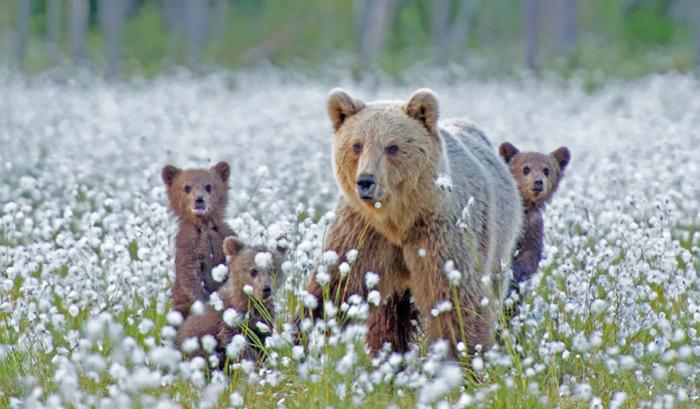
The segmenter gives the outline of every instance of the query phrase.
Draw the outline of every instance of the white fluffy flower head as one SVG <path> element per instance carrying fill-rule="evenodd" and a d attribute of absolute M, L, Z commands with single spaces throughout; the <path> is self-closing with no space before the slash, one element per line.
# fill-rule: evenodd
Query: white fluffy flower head
<path fill-rule="evenodd" d="M 219 264 L 212 269 L 212 276 L 215 281 L 220 283 L 224 281 L 226 278 L 228 274 L 228 269 L 226 265 L 224 264 Z"/>
<path fill-rule="evenodd" d="M 266 268 L 271 265 L 272 259 L 272 254 L 268 252 L 260 252 L 255 255 L 254 261 L 256 265 L 260 268 Z"/>
<path fill-rule="evenodd" d="M 372 272 L 367 272 L 365 276 L 365 282 L 368 289 L 374 288 L 377 285 L 379 281 L 379 277 L 376 273 Z"/>

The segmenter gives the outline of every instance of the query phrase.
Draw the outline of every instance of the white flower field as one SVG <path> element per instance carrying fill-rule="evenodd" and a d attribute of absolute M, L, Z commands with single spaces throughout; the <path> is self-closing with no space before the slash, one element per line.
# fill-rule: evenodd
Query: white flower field
<path fill-rule="evenodd" d="M 343 76 L 319 79 L 267 68 L 235 74 L 214 73 L 199 77 L 176 73 L 150 81 L 111 84 L 92 78 L 69 82 L 4 74 L 0 76 L 0 407 L 145 408 L 279 407 L 284 408 L 408 407 L 463 408 L 700 408 L 700 82 L 692 76 L 670 74 L 626 82 L 612 80 L 588 93 L 578 80 L 530 79 L 474 79 L 459 72 L 407 73 L 400 81 L 380 78 L 357 82 Z M 405 356 L 386 351 L 373 358 L 365 351 L 363 318 L 371 305 L 380 302 L 375 291 L 367 301 L 355 296 L 343 308 L 352 322 L 342 327 L 332 315 L 327 321 L 302 321 L 297 336 L 292 321 L 309 297 L 303 292 L 312 270 L 336 258 L 322 251 L 324 232 L 334 218 L 334 203 L 338 193 L 330 162 L 331 125 L 326 113 L 327 92 L 337 85 L 364 99 L 407 99 L 416 88 L 431 87 L 439 97 L 442 118 L 465 116 L 481 126 L 495 147 L 506 140 L 525 150 L 550 151 L 565 144 L 572 152 L 572 162 L 545 216 L 545 255 L 518 314 L 491 351 L 456 362 L 443 359 L 446 343 L 427 345 L 421 337 Z M 210 370 L 204 358 L 184 360 L 173 344 L 179 317 L 169 313 L 169 292 L 174 277 L 173 244 L 176 222 L 169 210 L 159 170 L 167 163 L 182 167 L 209 167 L 223 159 L 231 164 L 228 222 L 245 241 L 268 245 L 283 233 L 291 239 L 284 266 L 288 276 L 284 288 L 276 295 L 277 315 L 263 362 L 233 362 L 229 373 Z"/>

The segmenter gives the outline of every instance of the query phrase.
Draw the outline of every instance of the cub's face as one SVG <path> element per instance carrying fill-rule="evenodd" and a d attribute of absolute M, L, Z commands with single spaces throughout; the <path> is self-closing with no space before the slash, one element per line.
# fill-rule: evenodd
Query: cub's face
<path fill-rule="evenodd" d="M 521 195 L 525 201 L 535 205 L 543 203 L 550 199 L 556 189 L 570 158 L 570 151 L 565 147 L 561 147 L 549 154 L 534 152 L 520 152 L 513 144 L 505 143 L 499 147 L 499 154 L 504 158 L 517 182 Z"/>
<path fill-rule="evenodd" d="M 342 90 L 334 90 L 330 96 L 328 106 L 329 114 L 335 130 L 332 147 L 334 172 L 337 180 L 346 197 L 358 206 L 369 212 L 387 212 L 395 201 L 405 200 L 420 190 L 421 176 L 428 172 L 433 173 L 440 156 L 440 146 L 436 128 L 438 105 L 433 93 L 426 90 L 416 92 L 407 103 L 395 102 L 378 102 L 367 104 L 351 97 Z"/>
<path fill-rule="evenodd" d="M 281 272 L 282 254 L 277 251 L 269 251 L 266 247 L 256 246 L 247 246 L 241 241 L 233 237 L 227 237 L 224 243 L 224 250 L 229 259 L 228 263 L 229 277 L 226 285 L 232 286 L 232 294 L 241 294 L 246 286 L 252 287 L 252 294 L 247 294 L 265 303 L 270 302 L 281 279 Z"/>
<path fill-rule="evenodd" d="M 221 162 L 210 169 L 193 169 L 181 170 L 171 165 L 165 166 L 162 171 L 162 178 L 166 186 L 171 209 L 181 218 L 199 220 L 209 217 L 214 219 L 222 217 L 227 202 L 228 180 L 230 168 L 226 162 Z"/>

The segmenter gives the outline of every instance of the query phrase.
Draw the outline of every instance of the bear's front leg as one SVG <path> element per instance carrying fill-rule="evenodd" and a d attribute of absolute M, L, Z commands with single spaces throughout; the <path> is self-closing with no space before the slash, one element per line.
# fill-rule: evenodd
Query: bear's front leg
<path fill-rule="evenodd" d="M 416 315 L 409 296 L 405 294 L 408 277 L 408 271 L 404 262 L 401 249 L 390 242 L 373 228 L 368 223 L 358 212 L 345 203 L 341 201 L 336 212 L 337 218 L 328 231 L 325 247 L 326 251 L 334 251 L 339 257 L 337 265 L 329 267 L 320 281 L 318 270 L 314 275 L 307 291 L 317 299 L 317 307 L 311 312 L 312 318 L 324 318 L 323 302 L 327 300 L 338 306 L 347 300 L 352 293 L 366 298 L 369 292 L 365 282 L 366 273 L 372 272 L 378 275 L 379 281 L 376 288 L 383 297 L 390 297 L 377 307 L 372 306 L 367 323 L 370 328 L 367 341 L 372 351 L 377 352 L 385 342 L 390 342 L 395 351 L 406 351 L 414 331 L 411 321 Z M 349 250 L 357 250 L 354 260 L 347 260 Z M 382 328 L 380 332 L 373 332 L 378 328 Z"/>
<path fill-rule="evenodd" d="M 492 287 L 490 282 L 486 286 L 481 279 L 483 275 L 472 255 L 479 255 L 474 248 L 470 249 L 466 238 L 448 221 L 435 221 L 416 229 L 403 246 L 403 253 L 406 264 L 410 272 L 409 288 L 427 324 L 426 333 L 428 340 L 444 339 L 449 341 L 454 349 L 459 342 L 463 342 L 469 354 L 475 354 L 478 344 L 483 351 L 492 345 L 492 328 L 495 315 L 493 311 L 498 305 L 488 305 L 495 302 L 486 292 Z M 454 263 L 453 269 L 460 272 L 457 282 L 450 282 L 445 270 L 446 263 L 450 260 Z"/>
<path fill-rule="evenodd" d="M 372 354 L 376 354 L 386 342 L 390 344 L 393 351 L 403 353 L 408 351 L 409 345 L 413 337 L 420 318 L 418 312 L 414 307 L 411 301 L 411 295 L 410 291 L 406 290 L 402 292 L 396 292 L 388 296 L 386 300 L 377 307 L 372 307 L 367 323 L 368 327 L 367 342 L 369 348 Z"/>
<path fill-rule="evenodd" d="M 307 291 L 317 299 L 317 307 L 310 312 L 314 319 L 322 318 L 324 314 L 323 304 L 324 296 L 335 304 L 340 305 L 353 293 L 366 297 L 367 292 L 363 283 L 365 273 L 369 271 L 380 273 L 376 261 L 381 255 L 377 253 L 382 246 L 381 240 L 385 240 L 370 226 L 364 218 L 348 205 L 341 201 L 336 211 L 337 217 L 334 223 L 330 226 L 324 245 L 324 251 L 334 251 L 338 256 L 338 262 L 321 273 L 317 270 L 313 275 Z M 356 260 L 346 260 L 350 250 L 357 250 Z M 347 263 L 342 274 L 340 270 L 342 263 Z"/>

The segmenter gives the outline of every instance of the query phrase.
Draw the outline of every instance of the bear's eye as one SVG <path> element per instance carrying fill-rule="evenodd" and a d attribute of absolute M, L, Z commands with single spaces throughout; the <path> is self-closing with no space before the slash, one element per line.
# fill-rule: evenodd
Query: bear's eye
<path fill-rule="evenodd" d="M 212 186 L 209 184 L 208 183 L 205 187 L 205 189 L 207 193 L 211 193 L 212 189 Z"/>
<path fill-rule="evenodd" d="M 191 186 L 187 185 L 184 188 L 185 193 L 190 193 L 191 191 Z"/>
<path fill-rule="evenodd" d="M 396 145 L 391 145 L 386 148 L 386 150 L 387 154 L 391 155 L 395 155 L 398 153 L 399 149 L 400 148 Z"/>
<path fill-rule="evenodd" d="M 545 167 L 543 170 L 544 175 L 547 177 L 549 176 L 549 172 L 550 174 L 549 168 Z"/>
<path fill-rule="evenodd" d="M 256 269 L 252 269 L 250 272 L 250 276 L 252 277 L 256 277 L 258 275 L 258 271 Z"/>
<path fill-rule="evenodd" d="M 523 173 L 524 175 L 528 175 L 530 172 L 530 168 L 527 166 L 526 165 L 523 169 Z"/>
<path fill-rule="evenodd" d="M 358 154 L 362 152 L 362 145 L 358 143 L 355 143 L 353 146 L 353 151 Z"/>

